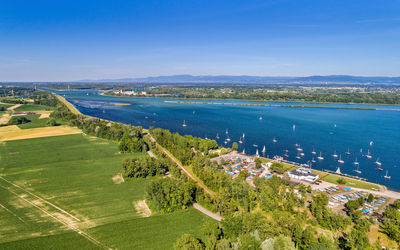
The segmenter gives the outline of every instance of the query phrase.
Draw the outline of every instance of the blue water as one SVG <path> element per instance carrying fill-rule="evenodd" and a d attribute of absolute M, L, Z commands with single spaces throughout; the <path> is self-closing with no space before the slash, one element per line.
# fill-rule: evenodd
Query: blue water
<path fill-rule="evenodd" d="M 400 115 L 399 111 L 301 108 L 233 105 L 230 104 L 280 104 L 276 103 L 245 101 L 220 101 L 188 100 L 145 98 L 111 97 L 99 95 L 97 91 L 56 91 L 76 106 L 82 113 L 110 120 L 142 126 L 146 128 L 151 126 L 165 128 L 174 132 L 215 139 L 218 132 L 220 137 L 217 141 L 220 145 L 231 146 L 234 141 L 238 141 L 242 134 L 245 133 L 245 139 L 243 144 L 239 144 L 239 151 L 245 150 L 249 154 L 255 154 L 257 148 L 260 153 L 264 145 L 266 146 L 265 156 L 284 155 L 288 149 L 288 160 L 301 163 L 307 163 L 314 157 L 317 162 L 312 164 L 312 168 L 319 169 L 336 170 L 339 165 L 341 172 L 356 176 L 354 161 L 357 156 L 359 168 L 362 172 L 359 176 L 377 183 L 383 184 L 393 189 L 400 190 L 400 129 Z M 292 105 L 309 105 L 367 107 L 389 109 L 398 109 L 398 106 L 382 105 L 317 104 L 313 103 L 295 103 Z M 305 155 L 300 159 L 296 159 L 297 152 L 294 144 L 299 144 Z M 339 164 L 332 155 L 335 151 L 344 159 L 344 164 Z M 378 156 L 385 171 L 378 171 L 375 162 Z M 226 130 L 228 130 L 231 143 L 225 144 Z M 384 177 L 387 169 L 392 179 L 387 181 Z M 129 106 L 115 106 L 114 103 L 129 103 Z M 325 160 L 317 161 L 320 151 Z M 369 149 L 372 159 L 364 157 Z M 191 101 L 197 103 L 181 103 L 172 101 Z M 318 155 L 310 154 L 314 148 Z M 187 126 L 182 126 L 185 119 Z M 345 154 L 349 148 L 350 155 Z M 277 142 L 272 142 L 275 137 Z"/>

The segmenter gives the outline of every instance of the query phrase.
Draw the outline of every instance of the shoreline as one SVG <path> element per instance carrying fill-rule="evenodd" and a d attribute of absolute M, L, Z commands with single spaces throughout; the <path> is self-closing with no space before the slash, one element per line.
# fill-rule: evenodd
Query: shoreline
<path fill-rule="evenodd" d="M 382 187 L 383 190 L 380 190 L 380 192 L 384 192 L 385 191 L 398 193 L 400 198 L 400 192 L 397 190 L 391 189 L 384 185 L 372 182 L 359 180 L 356 178 L 347 177 L 347 178 L 352 179 L 370 184 L 377 185 L 378 187 Z M 65 99 L 60 96 L 65 102 L 69 104 L 68 107 L 72 106 L 73 108 L 77 110 L 77 109 L 73 104 L 69 102 Z M 328 174 L 332 174 L 331 173 L 321 170 L 314 169 L 312 170 L 318 171 L 322 173 Z M 299 165 L 292 164 L 286 163 L 293 166 L 294 167 L 298 167 L 300 166 L 300 162 Z M 94 116 L 89 116 L 82 114 L 78 109 L 78 111 L 81 115 L 89 117 L 93 117 Z M 107 119 L 99 118 L 101 117 L 96 117 L 96 118 L 104 120 L 106 120 Z M 271 159 L 263 157 L 263 158 L 274 161 L 275 160 Z M 373 190 L 366 189 L 365 190 L 371 191 Z M 336 185 L 338 185 L 335 183 L 331 183 Z M 254 156 L 256 155 L 252 155 L 250 156 Z M 56 94 L 55 94 L 55 95 L 59 96 Z M 116 121 L 111 121 L 114 122 Z M 107 121 L 109 121 L 108 119 Z"/>
<path fill-rule="evenodd" d="M 103 92 L 99 95 L 114 97 L 119 97 L 140 98 L 150 98 L 159 99 L 163 98 L 168 99 L 173 99 L 192 100 L 190 99 L 196 100 L 200 100 L 221 101 L 239 101 L 260 102 L 269 102 L 280 103 L 278 102 L 287 103 L 300 103 L 321 104 L 334 104 L 355 105 L 370 105 L 391 106 L 389 105 L 395 106 L 399 106 L 399 112 L 400 110 L 400 104 L 394 104 L 372 103 L 356 103 L 348 102 L 350 103 L 342 102 L 318 102 L 294 100 L 273 100 L 261 99 L 257 100 L 253 99 L 235 99 L 205 98 L 197 98 L 193 97 L 187 98 L 183 97 L 163 96 L 142 96 L 120 95 L 112 95 L 106 94 L 106 91 L 101 91 Z"/>

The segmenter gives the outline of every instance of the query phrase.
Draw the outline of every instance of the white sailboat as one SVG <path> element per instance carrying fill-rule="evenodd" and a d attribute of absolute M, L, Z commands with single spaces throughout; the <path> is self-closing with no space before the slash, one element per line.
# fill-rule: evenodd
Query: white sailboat
<path fill-rule="evenodd" d="M 349 147 L 346 152 L 347 155 L 350 155 Z"/>
<path fill-rule="evenodd" d="M 369 145 L 372 146 L 373 146 L 373 141 L 370 141 Z"/>
<path fill-rule="evenodd" d="M 263 119 L 261 115 L 259 118 L 259 120 L 262 120 Z"/>
<path fill-rule="evenodd" d="M 357 161 L 357 157 L 356 157 L 354 162 L 352 163 L 355 165 L 359 165 L 359 162 Z"/>
<path fill-rule="evenodd" d="M 245 149 L 243 149 L 242 154 L 245 154 Z"/>
<path fill-rule="evenodd" d="M 294 132 L 296 127 L 294 123 L 292 127 L 292 128 Z"/>
<path fill-rule="evenodd" d="M 383 164 L 379 161 L 379 157 L 378 157 L 375 163 L 376 165 L 380 166 Z"/>
<path fill-rule="evenodd" d="M 339 174 L 341 174 L 340 168 L 339 166 L 335 172 Z"/>
<path fill-rule="evenodd" d="M 245 136 L 244 132 L 242 136 L 242 137 L 244 141 Z"/>
<path fill-rule="evenodd" d="M 313 151 L 311 153 L 314 155 L 316 155 L 315 149 L 313 147 Z"/>
<path fill-rule="evenodd" d="M 357 168 L 353 171 L 356 172 L 358 174 L 359 174 L 363 173 L 359 170 L 359 164 L 357 164 Z"/>
<path fill-rule="evenodd" d="M 187 126 L 185 121 L 184 119 L 182 126 L 185 127 Z"/>
<path fill-rule="evenodd" d="M 272 141 L 275 143 L 277 142 L 276 138 L 274 137 Z"/>
<path fill-rule="evenodd" d="M 226 129 L 226 134 L 228 134 L 228 129 Z"/>
<path fill-rule="evenodd" d="M 219 134 L 217 132 L 216 139 L 220 139 Z"/>
<path fill-rule="evenodd" d="M 386 174 L 384 177 L 386 179 L 391 179 L 391 176 L 388 176 L 388 171 L 387 169 Z"/>
<path fill-rule="evenodd" d="M 259 153 L 257 148 L 256 153 L 256 157 L 259 157 Z"/>
<path fill-rule="evenodd" d="M 335 150 L 333 155 L 331 155 L 335 158 L 339 157 L 338 156 L 336 152 L 336 150 Z"/>
<path fill-rule="evenodd" d="M 241 144 L 244 142 L 241 140 L 241 137 L 238 142 Z"/>
<path fill-rule="evenodd" d="M 263 154 L 264 152 L 265 154 L 266 150 L 265 144 L 262 150 Z"/>
<path fill-rule="evenodd" d="M 370 151 L 368 149 L 368 152 L 366 156 L 369 160 L 370 159 L 373 157 L 370 155 Z"/>
<path fill-rule="evenodd" d="M 338 163 L 343 164 L 344 162 L 341 157 L 341 154 L 338 161 Z"/>
<path fill-rule="evenodd" d="M 315 163 L 316 161 L 313 157 L 311 161 L 313 163 Z"/>
<path fill-rule="evenodd" d="M 320 155 L 316 158 L 319 160 L 324 160 L 323 156 L 322 158 L 322 153 L 320 151 Z"/>

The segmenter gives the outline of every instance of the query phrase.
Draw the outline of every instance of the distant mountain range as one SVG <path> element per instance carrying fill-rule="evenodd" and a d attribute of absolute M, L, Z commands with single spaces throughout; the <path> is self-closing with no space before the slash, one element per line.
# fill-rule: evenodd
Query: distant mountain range
<path fill-rule="evenodd" d="M 215 76 L 207 75 L 202 76 L 184 75 L 173 75 L 171 76 L 161 76 L 138 78 L 105 79 L 95 80 L 81 80 L 76 82 L 97 83 L 161 83 L 169 84 L 176 83 L 226 83 L 249 84 L 258 84 L 291 83 L 312 83 L 345 84 L 353 83 L 354 84 L 400 84 L 400 77 L 385 77 L 341 75 L 316 76 L 298 77 L 291 77 L 279 76 L 275 77 L 265 76 L 249 76 L 245 75 L 239 76 L 219 75 Z"/>

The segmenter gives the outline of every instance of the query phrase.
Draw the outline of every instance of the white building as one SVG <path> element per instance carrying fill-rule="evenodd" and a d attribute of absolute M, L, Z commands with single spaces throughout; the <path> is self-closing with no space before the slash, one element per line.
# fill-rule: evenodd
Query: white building
<path fill-rule="evenodd" d="M 319 179 L 319 175 L 317 174 L 312 173 L 310 169 L 304 168 L 297 168 L 299 169 L 292 170 L 288 172 L 288 176 L 293 179 L 302 180 L 310 182 L 314 182 Z"/>

